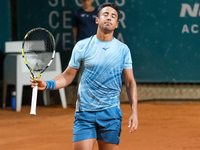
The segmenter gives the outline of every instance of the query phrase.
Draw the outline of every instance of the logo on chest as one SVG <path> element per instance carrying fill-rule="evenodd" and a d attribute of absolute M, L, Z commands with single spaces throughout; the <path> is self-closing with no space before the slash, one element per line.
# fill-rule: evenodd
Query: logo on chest
<path fill-rule="evenodd" d="M 87 17 L 88 19 L 89 15 L 87 14 L 81 14 L 82 19 L 83 17 Z"/>
<path fill-rule="evenodd" d="M 110 48 L 111 47 L 104 47 L 106 48 L 101 48 L 106 51 L 106 50 Z"/>

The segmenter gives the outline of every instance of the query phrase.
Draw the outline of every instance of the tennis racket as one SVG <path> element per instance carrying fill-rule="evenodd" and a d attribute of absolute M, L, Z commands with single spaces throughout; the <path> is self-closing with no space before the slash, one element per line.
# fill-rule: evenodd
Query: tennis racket
<path fill-rule="evenodd" d="M 55 55 L 55 40 L 52 34 L 47 30 L 43 28 L 35 28 L 31 30 L 25 35 L 25 36 L 23 40 L 22 47 L 22 57 L 32 76 L 35 81 L 36 76 L 37 77 L 40 78 L 44 71 L 49 67 L 53 60 Z M 30 114 L 36 115 L 37 94 L 38 90 L 38 86 L 35 86 L 32 91 L 31 109 Z"/>

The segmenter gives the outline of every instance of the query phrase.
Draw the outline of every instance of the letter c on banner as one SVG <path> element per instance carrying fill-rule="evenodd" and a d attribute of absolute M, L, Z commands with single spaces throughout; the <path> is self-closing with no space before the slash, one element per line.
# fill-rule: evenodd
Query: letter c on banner
<path fill-rule="evenodd" d="M 125 0 L 121 0 L 121 3 L 118 2 L 118 0 L 115 0 L 116 5 L 119 6 L 124 6 L 125 2 Z"/>
<path fill-rule="evenodd" d="M 82 7 L 82 3 L 79 2 L 79 0 L 75 0 L 76 5 L 80 7 Z"/>
<path fill-rule="evenodd" d="M 54 7 L 58 5 L 58 0 L 53 0 L 56 2 L 54 3 L 53 3 L 49 0 L 48 3 L 51 7 Z"/>
<path fill-rule="evenodd" d="M 58 22 L 54 25 L 53 26 L 53 21 L 52 16 L 55 14 L 58 18 L 59 16 L 59 15 L 57 11 L 52 11 L 49 15 L 49 24 L 51 28 L 55 29 L 59 27 L 59 23 Z"/>
<path fill-rule="evenodd" d="M 196 33 L 195 34 L 199 32 L 199 31 L 194 29 L 194 28 L 198 28 L 198 26 L 199 25 L 195 24 L 191 26 L 191 29 L 192 33 Z"/>

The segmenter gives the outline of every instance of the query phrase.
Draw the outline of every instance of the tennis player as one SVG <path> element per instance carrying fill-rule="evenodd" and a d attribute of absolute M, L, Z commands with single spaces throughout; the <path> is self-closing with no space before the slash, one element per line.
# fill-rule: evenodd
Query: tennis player
<path fill-rule="evenodd" d="M 30 80 L 33 88 L 38 81 L 38 89 L 43 90 L 47 89 L 56 90 L 65 87 L 71 83 L 75 77 L 80 67 L 80 63 L 84 65 L 84 70 L 79 85 L 76 106 L 75 118 L 73 130 L 73 144 L 74 150 L 92 150 L 97 139 L 99 150 L 117 150 L 120 142 L 122 115 L 120 107 L 120 102 L 119 98 L 122 84 L 121 75 L 123 74 L 132 111 L 128 123 L 128 127 L 130 127 L 130 133 L 136 130 L 138 126 L 137 101 L 137 92 L 136 83 L 133 75 L 131 54 L 128 47 L 113 37 L 114 30 L 117 28 L 118 24 L 119 10 L 115 4 L 111 3 L 103 3 L 98 9 L 98 14 L 96 20 L 97 26 L 98 24 L 97 34 L 88 38 L 79 41 L 75 46 L 68 66 L 64 72 L 53 80 L 47 81 L 41 80 L 43 79 Z"/>

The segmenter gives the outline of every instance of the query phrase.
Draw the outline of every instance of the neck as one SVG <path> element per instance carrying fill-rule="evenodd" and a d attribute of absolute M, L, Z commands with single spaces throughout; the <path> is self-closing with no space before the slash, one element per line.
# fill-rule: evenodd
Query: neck
<path fill-rule="evenodd" d="M 83 11 L 90 12 L 95 10 L 95 7 L 93 6 L 83 6 L 82 8 L 85 10 Z"/>
<path fill-rule="evenodd" d="M 109 32 L 105 32 L 101 31 L 98 27 L 96 36 L 99 40 L 104 41 L 112 41 L 113 39 L 113 35 L 114 31 Z"/>

